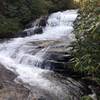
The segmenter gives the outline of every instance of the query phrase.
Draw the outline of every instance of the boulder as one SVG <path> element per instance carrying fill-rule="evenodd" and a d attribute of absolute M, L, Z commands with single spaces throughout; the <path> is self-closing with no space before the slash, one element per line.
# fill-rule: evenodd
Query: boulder
<path fill-rule="evenodd" d="M 24 27 L 26 28 L 24 29 L 28 29 L 31 28 L 35 26 L 41 27 L 45 27 L 47 22 L 48 16 L 43 16 L 39 18 L 37 18 L 37 19 L 32 21 Z"/>
<path fill-rule="evenodd" d="M 36 34 L 41 34 L 43 32 L 42 27 L 39 27 L 35 29 L 33 33 Z"/>
<path fill-rule="evenodd" d="M 17 84 L 13 82 L 9 81 L 5 80 L 7 81 L 3 81 L 1 82 L 0 80 L 0 100 L 28 100 L 28 96 L 30 91 L 22 85 Z M 34 100 L 34 99 L 33 98 L 33 100 Z"/>
<path fill-rule="evenodd" d="M 14 80 L 17 76 L 16 74 L 9 70 L 4 67 L 5 66 L 0 65 L 0 81 L 10 81 Z"/>
<path fill-rule="evenodd" d="M 23 31 L 15 33 L 14 37 L 23 37 L 27 36 L 27 32 L 26 31 Z"/>
<path fill-rule="evenodd" d="M 28 100 L 28 96 L 30 92 L 30 90 L 24 87 L 24 84 L 18 84 L 14 82 L 14 79 L 18 76 L 16 74 L 11 71 L 7 69 L 2 65 L 0 65 L 0 100 Z M 32 99 L 30 100 L 34 100 L 36 99 Z"/>
<path fill-rule="evenodd" d="M 11 38 L 12 38 L 14 37 L 14 33 L 8 33 L 10 32 L 6 33 L 0 33 L 0 39 Z"/>
<path fill-rule="evenodd" d="M 44 16 L 40 18 L 39 26 L 45 27 L 47 22 L 47 18 L 49 17 L 46 16 Z"/>

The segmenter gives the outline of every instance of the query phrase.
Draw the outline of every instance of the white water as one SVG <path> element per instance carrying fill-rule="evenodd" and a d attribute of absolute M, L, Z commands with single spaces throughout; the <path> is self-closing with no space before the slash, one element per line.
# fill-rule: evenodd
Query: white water
<path fill-rule="evenodd" d="M 16 78 L 17 82 L 19 79 L 26 83 L 30 84 L 30 85 L 39 87 L 42 89 L 48 90 L 49 92 L 53 93 L 57 96 L 61 97 L 64 92 L 62 89 L 62 87 L 54 82 L 52 82 L 44 77 L 43 78 L 44 73 L 48 73 L 51 71 L 43 69 L 39 68 L 39 67 L 41 64 L 45 59 L 46 53 L 49 48 L 50 50 L 50 47 L 44 48 L 34 54 L 32 54 L 33 50 L 35 50 L 37 46 L 31 43 L 31 42 L 35 41 L 52 40 L 56 40 L 63 39 L 65 36 L 68 42 L 68 46 L 70 42 L 74 40 L 74 35 L 72 34 L 73 28 L 73 23 L 75 20 L 77 16 L 77 11 L 75 10 L 67 10 L 69 11 L 59 12 L 55 13 L 51 15 L 48 19 L 46 27 L 43 29 L 44 31 L 42 34 L 34 35 L 23 38 L 16 38 L 5 42 L 0 44 L 0 63 L 6 67 L 7 68 L 17 73 L 18 75 L 17 80 Z M 34 30 L 34 26 L 33 28 L 29 29 L 30 30 Z"/>

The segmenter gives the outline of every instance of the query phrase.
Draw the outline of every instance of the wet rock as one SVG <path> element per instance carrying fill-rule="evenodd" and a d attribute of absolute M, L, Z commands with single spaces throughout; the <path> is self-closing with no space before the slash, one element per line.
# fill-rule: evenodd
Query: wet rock
<path fill-rule="evenodd" d="M 26 28 L 25 32 L 29 33 L 27 35 L 39 34 L 43 33 L 43 27 L 45 27 L 47 22 L 47 16 L 43 16 L 39 18 L 35 21 L 30 23 Z M 31 29 L 35 26 L 37 28 L 33 29 Z M 27 29 L 27 27 L 28 27 L 28 28 Z M 30 28 L 29 29 L 29 27 L 30 27 Z"/>
<path fill-rule="evenodd" d="M 47 22 L 47 18 L 49 17 L 46 16 L 44 16 L 40 18 L 39 26 L 45 27 Z"/>
<path fill-rule="evenodd" d="M 33 21 L 32 28 L 34 26 L 45 27 L 47 22 L 48 16 L 43 16 L 39 18 L 34 22 Z"/>
<path fill-rule="evenodd" d="M 48 16 L 43 16 L 39 18 L 34 21 L 34 20 L 30 22 L 30 23 L 25 26 L 26 30 L 27 29 L 34 27 L 34 26 L 45 27 L 47 22 Z"/>
<path fill-rule="evenodd" d="M 8 38 L 6 39 L 12 38 L 21 37 L 25 37 L 29 35 L 38 34 L 42 33 L 43 32 L 42 28 L 46 26 L 47 21 L 48 17 L 47 16 L 43 16 L 39 18 L 35 21 L 34 20 L 25 26 L 25 29 L 28 29 L 29 32 L 25 31 L 21 31 L 16 33 L 8 32 L 10 33 L 0 33 L 0 39 Z M 32 31 L 31 29 L 32 28 L 35 26 L 37 26 L 37 28 L 36 29 Z M 31 31 L 29 31 L 30 29 Z"/>
<path fill-rule="evenodd" d="M 25 29 L 27 29 L 32 28 L 34 21 L 33 19 L 32 21 L 25 25 Z"/>
<path fill-rule="evenodd" d="M 0 33 L 0 39 L 13 38 L 14 37 L 14 33 Z"/>
<path fill-rule="evenodd" d="M 15 33 L 15 36 L 13 37 L 24 37 L 28 35 L 26 31 L 22 31 L 22 32 Z"/>
<path fill-rule="evenodd" d="M 33 33 L 35 34 L 39 34 L 43 32 L 42 27 L 39 27 L 35 29 Z"/>
<path fill-rule="evenodd" d="M 49 58 L 47 59 L 56 61 L 61 62 L 67 62 L 72 58 L 69 54 L 65 54 L 68 52 L 51 52 L 51 54 L 47 54 L 49 55 Z M 49 52 L 49 53 L 50 53 L 50 52 Z"/>
<path fill-rule="evenodd" d="M 10 81 L 14 80 L 17 76 L 17 75 L 7 69 L 2 65 L 0 65 L 0 81 Z"/>
<path fill-rule="evenodd" d="M 49 69 L 54 71 L 61 70 L 64 68 L 64 63 L 55 61 L 53 60 L 46 60 L 42 66 L 44 67 L 44 65 L 46 70 L 47 66 L 48 66 Z"/>
<path fill-rule="evenodd" d="M 25 84 L 18 84 L 14 82 L 14 79 L 18 76 L 16 74 L 11 71 L 7 69 L 2 65 L 0 65 L 0 100 L 28 100 L 28 96 L 30 92 L 29 89 L 25 88 L 24 85 Z"/>
<path fill-rule="evenodd" d="M 72 57 L 68 54 L 65 52 L 56 52 L 58 51 L 54 52 L 49 51 L 48 53 L 47 51 L 47 57 L 43 63 L 42 67 L 45 68 L 52 70 L 56 72 L 65 73 L 63 72 L 68 72 L 68 75 L 70 73 L 71 75 L 72 71 L 72 70 L 68 68 L 68 66 L 69 62 Z M 57 49 L 56 48 L 56 50 L 57 50 Z M 47 68 L 47 66 L 48 66 L 48 67 Z"/>
<path fill-rule="evenodd" d="M 0 39 L 7 39 L 19 37 L 24 37 L 28 35 L 26 31 L 20 31 L 22 32 L 12 33 L 6 33 L 0 34 Z"/>
<path fill-rule="evenodd" d="M 0 85 L 2 85 L 2 89 L 0 89 L 0 100 L 27 100 L 28 99 L 29 91 L 28 89 L 23 86 L 10 81 L 6 81 L 8 80 L 1 82 L 0 80 Z"/>

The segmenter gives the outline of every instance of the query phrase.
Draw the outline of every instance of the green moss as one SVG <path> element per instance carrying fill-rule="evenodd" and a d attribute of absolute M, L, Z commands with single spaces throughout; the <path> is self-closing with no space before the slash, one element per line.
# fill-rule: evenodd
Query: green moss
<path fill-rule="evenodd" d="M 83 100 L 94 100 L 90 97 L 88 96 L 84 96 L 80 99 Z"/>

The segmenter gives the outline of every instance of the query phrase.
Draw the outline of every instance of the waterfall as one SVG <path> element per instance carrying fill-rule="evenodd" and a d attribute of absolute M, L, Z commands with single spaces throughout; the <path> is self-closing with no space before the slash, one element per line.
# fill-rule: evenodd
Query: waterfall
<path fill-rule="evenodd" d="M 77 100 L 77 96 L 73 99 L 72 98 L 74 97 L 71 95 L 71 91 L 73 91 L 73 93 L 77 93 L 74 95 L 79 95 L 78 94 L 80 91 L 80 89 L 76 89 L 77 84 L 78 85 L 80 86 L 80 84 L 79 83 L 74 81 L 74 84 L 76 84 L 74 87 L 74 85 L 71 84 L 72 79 L 68 79 L 71 81 L 69 82 L 67 82 L 67 85 L 64 84 L 60 82 L 55 78 L 51 79 L 51 80 L 45 77 L 47 74 L 47 77 L 50 73 L 54 73 L 53 72 L 47 69 L 42 69 L 42 62 L 47 59 L 46 58 L 47 55 L 46 54 L 53 44 L 54 47 L 54 41 L 62 40 L 66 38 L 66 44 L 69 45 L 75 38 L 73 32 L 72 34 L 73 28 L 73 23 L 75 20 L 77 16 L 77 10 L 66 10 L 68 11 L 58 12 L 54 13 L 49 16 L 46 27 L 43 28 L 43 33 L 41 34 L 37 34 L 25 37 L 22 37 L 16 38 L 0 43 L 0 63 L 6 67 L 8 69 L 18 74 L 18 76 L 15 80 L 17 83 L 20 79 L 23 83 L 26 83 L 32 86 L 33 87 L 37 87 L 55 96 L 56 97 L 51 100 Z M 28 33 L 33 31 L 35 29 L 35 25 L 34 27 L 24 30 L 27 31 Z M 44 43 L 44 44 L 42 47 L 41 45 Z M 46 43 L 43 42 L 46 41 Z M 69 89 L 70 88 L 72 89 Z"/>

